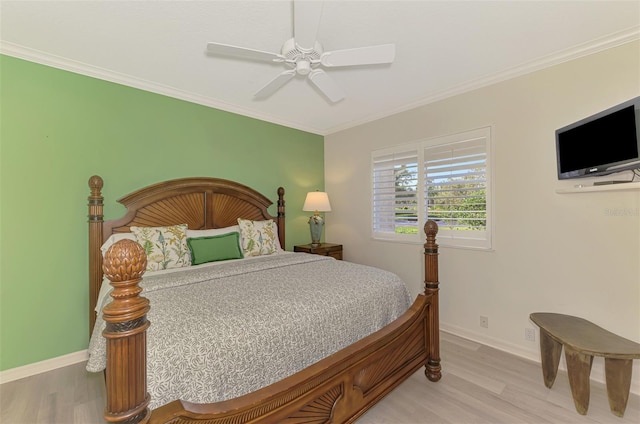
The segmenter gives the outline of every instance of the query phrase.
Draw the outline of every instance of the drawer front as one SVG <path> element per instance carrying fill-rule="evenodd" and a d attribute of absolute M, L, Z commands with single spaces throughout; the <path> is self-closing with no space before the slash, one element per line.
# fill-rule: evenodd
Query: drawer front
<path fill-rule="evenodd" d="M 324 245 L 314 248 L 308 245 L 303 246 L 294 246 L 294 252 L 301 252 L 319 255 L 325 256 L 329 256 L 339 260 L 343 260 L 343 250 L 342 245 L 330 245 L 328 246 Z"/>
<path fill-rule="evenodd" d="M 326 252 L 326 256 L 330 256 L 336 259 L 341 260 L 343 259 L 342 251 L 341 249 L 338 249 L 334 250 L 330 250 Z"/>

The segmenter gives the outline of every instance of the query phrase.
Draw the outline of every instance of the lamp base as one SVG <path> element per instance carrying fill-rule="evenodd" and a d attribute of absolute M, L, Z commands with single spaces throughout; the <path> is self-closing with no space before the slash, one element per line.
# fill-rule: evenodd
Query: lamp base
<path fill-rule="evenodd" d="M 309 222 L 311 237 L 312 241 L 311 246 L 313 247 L 317 247 L 321 244 L 320 241 L 324 225 L 324 221 L 321 215 L 314 215 L 310 217 Z"/>

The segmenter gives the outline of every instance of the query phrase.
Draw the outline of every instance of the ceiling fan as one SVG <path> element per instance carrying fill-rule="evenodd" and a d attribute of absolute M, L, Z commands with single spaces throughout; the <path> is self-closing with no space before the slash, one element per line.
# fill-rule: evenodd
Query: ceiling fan
<path fill-rule="evenodd" d="M 389 44 L 330 51 L 324 51 L 321 44 L 316 40 L 322 9 L 323 3 L 319 1 L 296 0 L 294 4 L 294 37 L 284 42 L 280 53 L 275 53 L 213 42 L 207 43 L 207 51 L 212 54 L 232 56 L 250 59 L 283 63 L 287 68 L 254 94 L 255 98 L 260 99 L 267 98 L 297 75 L 307 76 L 309 81 L 315 85 L 331 102 L 338 102 L 345 97 L 344 91 L 322 68 L 342 67 L 392 63 L 395 55 L 395 44 Z"/>

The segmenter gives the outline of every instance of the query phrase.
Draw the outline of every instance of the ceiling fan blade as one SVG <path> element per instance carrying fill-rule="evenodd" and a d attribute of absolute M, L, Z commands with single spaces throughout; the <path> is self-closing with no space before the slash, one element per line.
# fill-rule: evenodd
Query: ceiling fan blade
<path fill-rule="evenodd" d="M 260 99 L 267 98 L 280 88 L 286 84 L 296 73 L 295 69 L 293 69 L 284 71 L 277 76 L 263 87 L 259 91 L 254 94 L 254 97 Z"/>
<path fill-rule="evenodd" d="M 217 43 L 209 42 L 207 45 L 207 51 L 212 54 L 225 55 L 245 58 L 278 62 L 282 62 L 285 58 L 279 54 L 241 47 Z"/>
<path fill-rule="evenodd" d="M 345 94 L 344 92 L 327 73 L 320 69 L 313 69 L 309 74 L 309 78 L 312 83 L 331 101 L 335 103 L 345 98 Z"/>
<path fill-rule="evenodd" d="M 296 44 L 303 49 L 310 50 L 314 48 L 321 16 L 322 12 L 323 2 L 314 0 L 294 0 L 294 39 Z"/>
<path fill-rule="evenodd" d="M 380 45 L 324 52 L 320 58 L 320 63 L 327 67 L 351 66 L 358 65 L 366 65 L 392 63 L 395 57 L 395 44 Z"/>

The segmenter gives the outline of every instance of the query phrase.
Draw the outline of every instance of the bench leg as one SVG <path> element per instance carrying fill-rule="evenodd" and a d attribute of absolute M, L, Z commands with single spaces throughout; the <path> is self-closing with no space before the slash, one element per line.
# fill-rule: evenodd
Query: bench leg
<path fill-rule="evenodd" d="M 629 395 L 632 372 L 632 360 L 605 358 L 605 370 L 607 391 L 610 408 L 613 414 L 619 417 L 623 417 L 626 407 Z"/>
<path fill-rule="evenodd" d="M 546 387 L 551 388 L 555 380 L 559 364 L 562 348 L 562 344 L 554 340 L 546 331 L 541 328 L 540 331 L 540 337 L 541 359 L 544 383 Z"/>
<path fill-rule="evenodd" d="M 593 360 L 593 356 L 583 354 L 565 346 L 565 357 L 567 364 L 567 368 L 569 381 L 575 406 L 578 413 L 582 415 L 586 414 L 589 406 L 590 388 L 590 376 Z"/>

